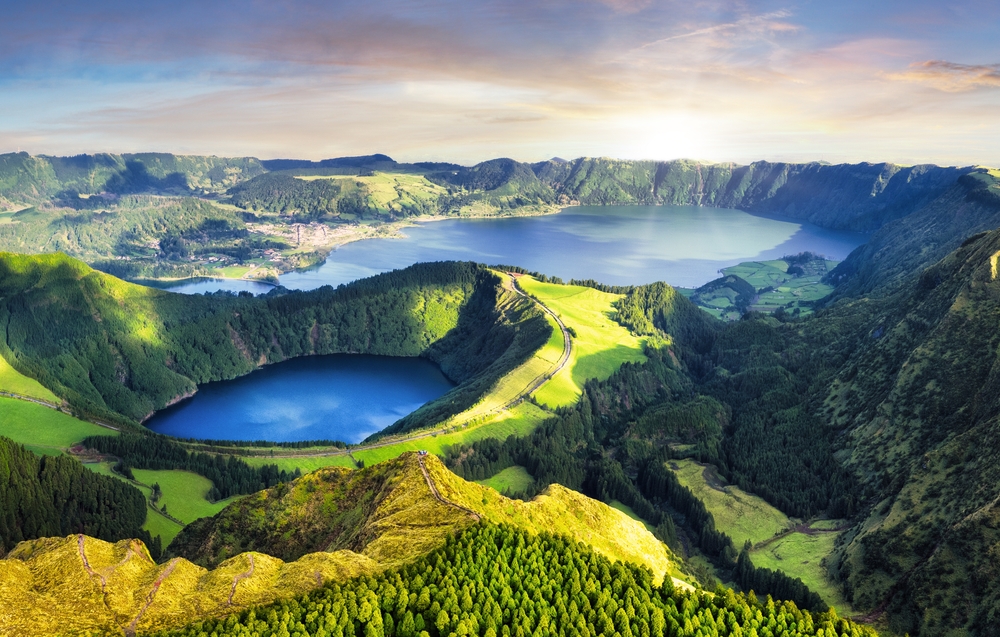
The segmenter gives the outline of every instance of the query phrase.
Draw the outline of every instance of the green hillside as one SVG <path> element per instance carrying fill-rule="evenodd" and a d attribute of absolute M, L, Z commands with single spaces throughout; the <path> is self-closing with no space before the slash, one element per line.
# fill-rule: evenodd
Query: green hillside
<path fill-rule="evenodd" d="M 436 636 L 482 634 L 486 636 L 544 634 L 590 635 L 605 634 L 638 635 L 698 634 L 705 629 L 726 634 L 754 634 L 791 635 L 868 636 L 875 632 L 828 613 L 814 615 L 787 604 L 719 591 L 714 597 L 703 593 L 690 593 L 651 581 L 648 571 L 629 564 L 613 563 L 573 539 L 547 533 L 537 537 L 515 527 L 484 525 L 467 530 L 439 550 L 407 568 L 317 591 L 300 599 L 246 612 L 235 618 L 197 623 L 182 631 L 160 633 L 172 635 L 243 635 L 256 630 L 318 635 L 367 636 L 385 634 Z"/>
<path fill-rule="evenodd" d="M 530 503 L 507 500 L 488 489 L 456 479 L 433 456 L 426 457 L 427 478 L 415 453 L 389 463 L 352 472 L 329 468 L 232 504 L 208 522 L 216 528 L 202 538 L 212 542 L 258 543 L 268 549 L 242 553 L 226 559 L 212 553 L 213 571 L 176 557 L 155 564 L 139 541 L 123 541 L 112 544 L 81 535 L 20 543 L 0 564 L 0 593 L 9 604 L 0 615 L 0 629 L 23 635 L 47 635 L 56 630 L 73 632 L 131 630 L 146 632 L 239 612 L 243 609 L 311 591 L 329 583 L 348 587 L 350 578 L 401 567 L 405 573 L 411 563 L 431 565 L 454 562 L 448 551 L 459 531 L 494 533 L 495 523 L 522 537 L 523 546 L 546 540 L 552 531 L 586 539 L 593 548 L 568 542 L 616 573 L 635 572 L 650 586 L 663 585 L 666 591 L 691 588 L 686 582 L 663 577 L 678 570 L 671 553 L 638 522 L 609 507 L 569 491 L 556 489 Z M 172 552 L 193 536 L 186 530 L 171 546 Z M 282 561 L 273 553 L 301 553 L 295 561 Z M 188 546 L 197 554 L 206 545 Z"/>
<path fill-rule="evenodd" d="M 0 253 L 0 321 L 7 326 L 0 352 L 16 371 L 36 380 L 80 412 L 126 424 L 143 420 L 155 410 L 192 393 L 198 384 L 243 375 L 264 364 L 304 355 L 345 352 L 428 357 L 460 386 L 406 419 L 405 428 L 420 427 L 460 411 L 477 400 L 499 377 L 522 362 L 547 340 L 551 328 L 529 301 L 515 299 L 498 278 L 480 265 L 453 263 L 419 265 L 400 272 L 382 275 L 342 288 L 256 298 L 188 296 L 168 293 L 123 282 L 63 255 L 28 256 Z"/>

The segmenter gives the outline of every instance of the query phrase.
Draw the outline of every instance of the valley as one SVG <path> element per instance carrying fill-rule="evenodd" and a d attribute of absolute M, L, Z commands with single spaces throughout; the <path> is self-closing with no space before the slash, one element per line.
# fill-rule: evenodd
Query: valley
<path fill-rule="evenodd" d="M 76 479 L 95 500 L 51 499 L 86 531 L 61 527 L 56 508 L 37 521 L 23 511 L 0 519 L 6 557 L 0 560 L 0 591 L 21 610 L 0 614 L 0 629 L 47 635 L 52 626 L 133 634 L 243 634 L 262 621 L 316 634 L 483 635 L 514 622 L 524 634 L 572 616 L 567 597 L 548 619 L 507 617 L 508 602 L 473 584 L 489 564 L 462 555 L 500 555 L 515 545 L 529 561 L 510 560 L 511 573 L 532 573 L 525 596 L 552 576 L 588 581 L 591 615 L 573 598 L 580 625 L 642 636 L 673 620 L 677 634 L 695 634 L 694 618 L 744 626 L 793 621 L 802 634 L 870 634 L 975 634 L 995 611 L 993 583 L 996 399 L 996 254 L 1000 252 L 1000 177 L 990 170 L 880 167 L 880 192 L 862 187 L 871 164 L 845 175 L 836 165 L 753 165 L 741 174 L 701 164 L 698 204 L 732 205 L 873 234 L 841 262 L 803 250 L 724 267 L 716 279 L 695 288 L 560 278 L 523 267 L 456 262 L 421 263 L 340 286 L 301 291 L 278 287 L 264 295 L 180 295 L 128 283 L 103 265 L 101 246 L 85 255 L 96 267 L 62 254 L 0 254 L 0 432 L 15 467 L 0 502 L 42 502 Z M 503 159 L 469 168 L 400 166 L 381 155 L 328 166 L 227 163 L 257 174 L 219 184 L 152 173 L 125 188 L 107 168 L 111 187 L 189 201 L 162 205 L 177 222 L 192 214 L 205 241 L 225 242 L 196 200 L 240 218 L 318 214 L 311 223 L 397 222 L 417 216 L 447 214 L 517 215 L 549 211 L 560 203 L 689 203 L 691 165 L 589 160 L 531 166 Z M 141 422 L 201 388 L 326 355 L 420 358 L 452 382 L 448 388 L 352 440 L 240 436 L 203 426 L 181 439 L 151 433 Z M 127 526 L 107 525 L 97 501 L 128 509 Z M 131 277 L 176 264 L 150 252 L 141 268 L 116 273 Z M 651 192 L 618 188 L 624 175 L 651 178 Z M 41 191 L 37 186 L 3 191 L 8 202 Z M 839 215 L 821 203 L 824 192 L 837 194 Z M 443 594 L 459 570 L 470 584 Z M 532 570 L 539 561 L 561 567 L 563 575 Z M 37 198 L 38 215 L 66 215 Z M 0 227 L 28 225 L 35 211 Z M 637 616 L 619 621 L 626 600 Z M 602 578 L 613 569 L 620 591 Z M 793 198 L 806 183 L 811 197 Z"/>

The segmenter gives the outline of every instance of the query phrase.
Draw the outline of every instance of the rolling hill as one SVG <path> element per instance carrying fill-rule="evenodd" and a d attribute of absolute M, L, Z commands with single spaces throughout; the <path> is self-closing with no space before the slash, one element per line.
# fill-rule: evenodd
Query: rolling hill
<path fill-rule="evenodd" d="M 480 524 L 480 519 L 513 527 L 532 536 L 554 532 L 589 542 L 600 556 L 641 566 L 659 584 L 667 574 L 681 575 L 671 553 L 638 522 L 605 505 L 559 487 L 529 503 L 509 500 L 488 488 L 466 482 L 449 473 L 436 458 L 412 453 L 375 467 L 354 471 L 325 469 L 231 505 L 193 533 L 182 532 L 170 549 L 211 563 L 212 571 L 177 556 L 155 564 L 141 542 L 125 540 L 112 544 L 81 535 L 22 542 L 0 564 L 0 590 L 6 603 L 0 613 L 0 632 L 27 635 L 50 635 L 54 630 L 134 633 L 184 625 L 195 620 L 225 615 L 366 574 L 370 575 L 408 564 L 444 546 L 457 532 Z M 221 560 L 214 541 L 236 538 L 236 545 L 258 547 Z M 282 560 L 274 554 L 295 555 L 294 561 Z M 368 495 L 359 502 L 354 499 L 360 491 Z"/>

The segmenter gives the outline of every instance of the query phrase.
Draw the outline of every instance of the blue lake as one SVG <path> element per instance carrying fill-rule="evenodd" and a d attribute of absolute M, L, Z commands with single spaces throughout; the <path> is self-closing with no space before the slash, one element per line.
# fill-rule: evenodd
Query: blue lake
<path fill-rule="evenodd" d="M 337 285 L 419 262 L 443 260 L 471 260 L 484 263 L 515 265 L 567 279 L 593 279 L 608 284 L 625 285 L 665 281 L 675 286 L 697 287 L 717 277 L 720 269 L 743 261 L 772 259 L 808 250 L 838 261 L 867 240 L 865 235 L 832 231 L 803 223 L 754 215 L 736 210 L 696 207 L 640 206 L 580 207 L 549 216 L 499 219 L 458 219 L 421 223 L 405 230 L 406 238 L 367 240 L 348 244 L 332 252 L 323 264 L 311 270 L 284 274 L 279 282 L 290 289 L 312 289 L 325 285 Z M 452 385 L 430 361 L 415 359 L 344 355 L 298 359 L 274 365 L 237 380 L 204 385 L 195 397 L 156 414 L 146 425 L 158 432 L 180 437 L 219 439 L 289 441 L 328 439 L 358 442 L 446 392 Z M 185 293 L 213 292 L 217 290 L 267 292 L 271 285 L 246 281 L 199 279 L 171 284 L 168 289 Z"/>
<path fill-rule="evenodd" d="M 496 219 L 458 219 L 421 223 L 405 230 L 406 238 L 368 240 L 347 244 L 332 252 L 323 264 L 310 270 L 284 274 L 279 281 L 287 288 L 305 290 L 344 283 L 419 262 L 443 260 L 470 260 L 491 264 L 510 264 L 566 279 L 592 279 L 613 285 L 642 284 L 661 280 L 679 287 L 697 287 L 717 277 L 719 269 L 745 261 L 771 259 L 808 250 L 838 261 L 867 240 L 867 235 L 827 230 L 807 223 L 754 215 L 738 210 L 688 206 L 577 206 L 549 216 Z M 175 292 L 198 293 L 220 289 L 266 292 L 270 287 L 262 283 L 200 279 L 169 286 Z"/>
<path fill-rule="evenodd" d="M 301 441 L 326 439 L 357 443 L 454 387 L 434 363 L 424 359 L 350 355 L 331 355 L 299 358 L 268 366 L 239 379 L 204 384 L 193 397 L 157 413 L 145 425 L 154 431 L 176 437 L 227 440 Z"/>

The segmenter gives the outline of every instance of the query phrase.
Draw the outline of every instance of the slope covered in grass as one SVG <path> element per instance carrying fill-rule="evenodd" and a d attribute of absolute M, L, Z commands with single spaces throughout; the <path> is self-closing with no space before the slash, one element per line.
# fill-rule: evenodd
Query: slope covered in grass
<path fill-rule="evenodd" d="M 59 398 L 36 380 L 18 372 L 0 355 L 0 392 L 7 392 L 23 396 L 27 396 L 56 404 L 60 403 Z"/>
<path fill-rule="evenodd" d="M 482 520 L 509 525 L 532 538 L 556 532 L 590 543 L 603 560 L 624 561 L 648 570 L 656 584 L 676 569 L 671 553 L 638 522 L 603 504 L 556 486 L 529 504 L 504 498 L 491 489 L 460 480 L 431 455 L 425 458 L 426 467 L 443 500 L 438 500 L 425 478 L 416 454 L 410 454 L 364 470 L 323 469 L 284 486 L 235 502 L 194 535 L 188 529 L 170 549 L 192 548 L 194 557 L 215 567 L 211 571 L 180 557 L 167 557 L 161 565 L 153 562 L 140 542 L 124 541 L 112 544 L 85 537 L 50 538 L 20 544 L 0 565 L 0 596 L 12 603 L 0 609 L 0 630 L 26 635 L 48 635 L 56 629 L 69 632 L 87 630 L 116 631 L 133 624 L 140 632 L 181 625 L 196 619 L 218 616 L 306 592 L 324 584 L 407 564 L 445 545 L 451 537 Z M 235 541 L 217 541 L 213 536 L 242 536 L 241 543 L 265 549 L 222 557 Z M 292 563 L 266 553 L 297 555 Z"/>
<path fill-rule="evenodd" d="M 88 437 L 96 435 L 110 436 L 117 435 L 117 432 L 38 404 L 16 399 L 0 397 L 0 434 L 31 448 L 51 449 L 54 453 L 66 449 Z"/>
<path fill-rule="evenodd" d="M 511 297 L 494 274 L 471 263 L 424 264 L 367 279 L 342 288 L 255 298 L 223 298 L 174 294 L 130 284 L 94 270 L 82 263 L 58 254 L 31 256 L 0 253 L 0 320 L 7 328 L 0 342 L 0 354 L 21 374 L 35 379 L 81 412 L 127 424 L 142 420 L 155 410 L 195 391 L 198 384 L 243 375 L 265 364 L 303 355 L 345 352 L 429 357 L 459 386 L 408 418 L 406 427 L 419 427 L 455 413 L 476 402 L 499 377 L 522 362 L 547 339 L 549 326 L 529 302 Z"/>
<path fill-rule="evenodd" d="M 621 296 L 600 291 L 593 288 L 540 282 L 529 276 L 520 276 L 517 285 L 556 313 L 567 327 L 577 334 L 572 337 L 572 354 L 566 366 L 533 395 L 541 403 L 554 408 L 572 403 L 580 396 L 584 383 L 591 379 L 605 380 L 625 362 L 640 362 L 646 360 L 643 353 L 644 341 L 613 320 L 616 313 L 614 304 Z M 559 334 L 558 349 L 561 355 L 562 340 Z"/>

